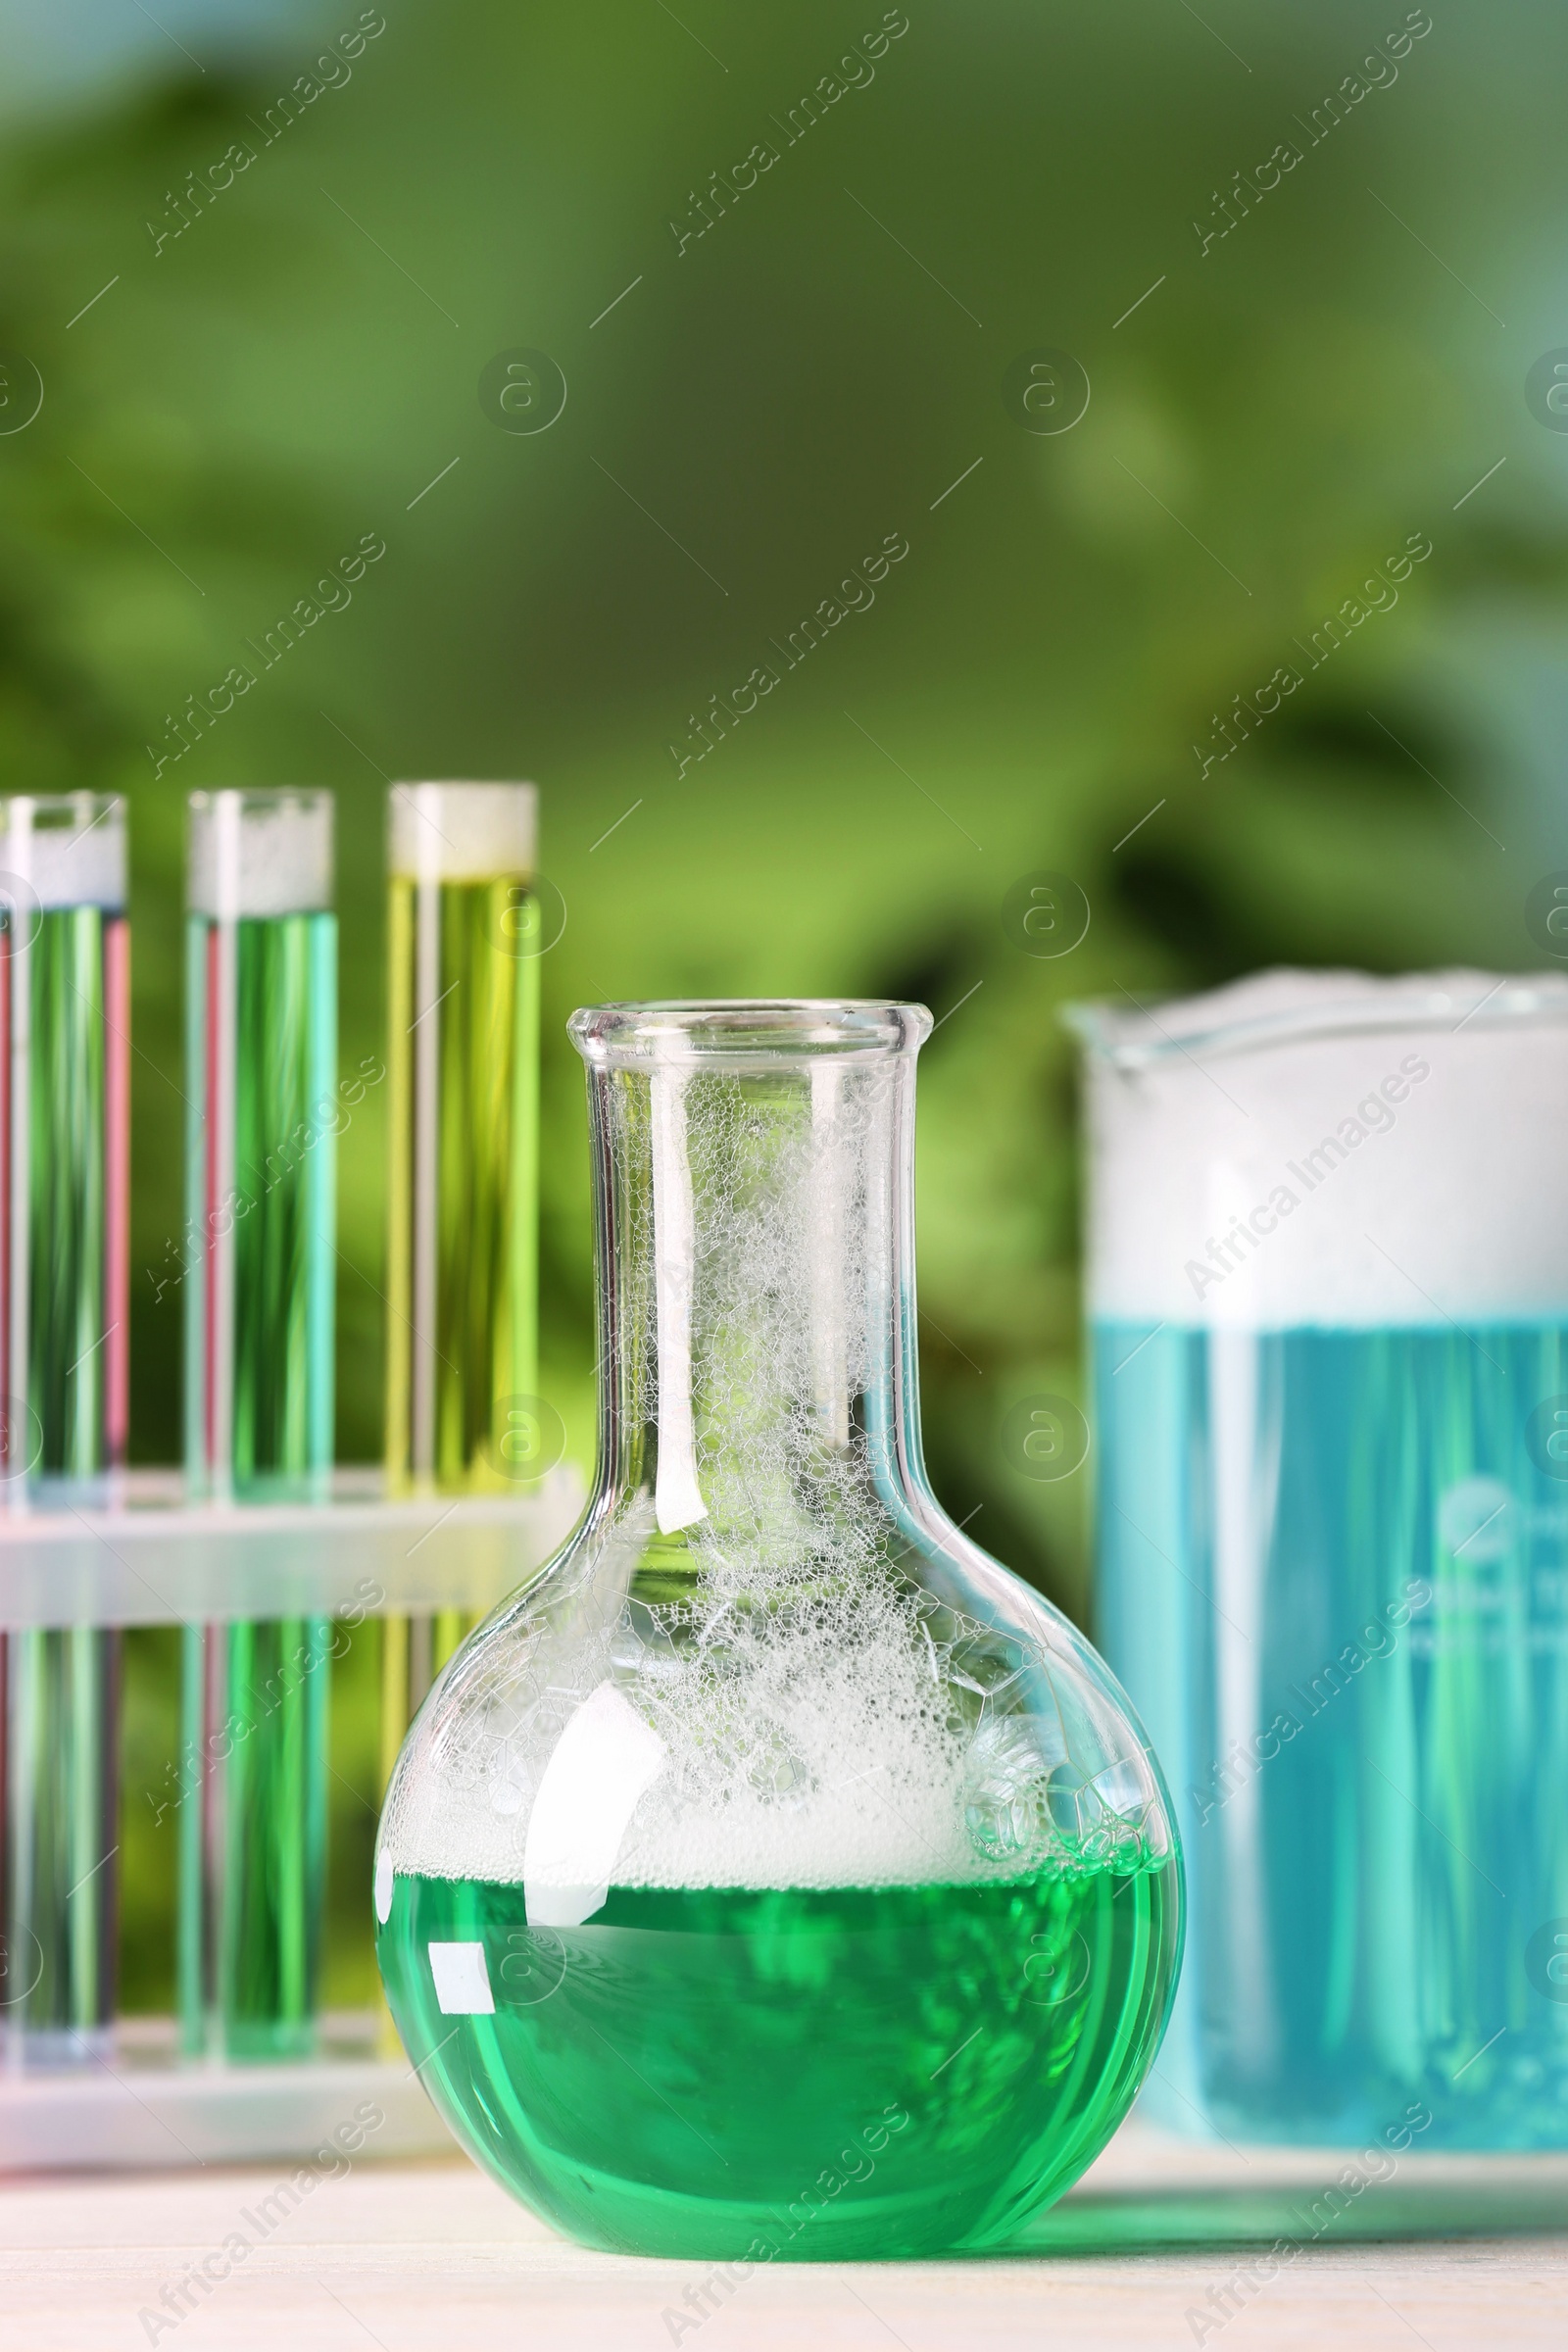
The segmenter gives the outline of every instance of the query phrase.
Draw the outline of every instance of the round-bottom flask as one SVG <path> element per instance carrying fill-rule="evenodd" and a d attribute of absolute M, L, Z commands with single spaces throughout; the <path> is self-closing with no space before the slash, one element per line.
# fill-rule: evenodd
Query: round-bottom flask
<path fill-rule="evenodd" d="M 1078 2177 L 1123 2117 L 1159 2045 L 1181 1943 L 1181 1873 L 1163 1782 L 1123 1694 L 1084 1638 L 945 1518 L 920 1461 L 912 1253 L 913 1057 L 931 1025 L 923 1008 L 868 1003 L 609 1005 L 575 1015 L 570 1030 L 589 1066 L 598 1224 L 602 1400 L 599 1477 L 586 1515 L 562 1552 L 466 1641 L 427 1698 L 398 1761 L 379 1834 L 374 1887 L 380 1968 L 409 2055 L 461 2140 L 499 2180 L 563 2230 L 603 2248 L 731 2261 L 910 2256 L 995 2244 Z"/>

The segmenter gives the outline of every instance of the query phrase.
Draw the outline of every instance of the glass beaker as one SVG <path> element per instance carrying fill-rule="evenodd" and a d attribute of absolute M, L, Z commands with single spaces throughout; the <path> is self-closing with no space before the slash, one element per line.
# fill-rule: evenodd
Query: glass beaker
<path fill-rule="evenodd" d="M 1071 1016 L 1089 1046 L 1090 1273 L 1099 1442 L 1099 1629 L 1177 1788 L 1191 1901 L 1185 1981 L 1151 2105 L 1172 2127 L 1296 2142 L 1366 2139 L 1414 2125 L 1429 2147 L 1520 2148 L 1568 2145 L 1568 1222 L 1562 1200 L 1568 1128 L 1568 981 L 1458 972 L 1393 979 L 1279 971 L 1156 1012 L 1090 1005 Z"/>
<path fill-rule="evenodd" d="M 599 1261 L 601 1425 L 598 1482 L 564 1550 L 467 1639 L 433 1689 L 399 1758 L 379 1835 L 374 1880 L 380 1964 L 405 2045 L 453 2129 L 483 2166 L 556 2224 L 599 2246 L 741 2260 L 907 2255 L 993 2242 L 1078 2176 L 1122 2117 L 1159 2043 L 1180 1946 L 1180 1875 L 1160 1775 L 1117 1688 L 1083 1637 L 947 1520 L 928 1488 L 919 1447 L 912 1244 L 913 1058 L 931 1024 L 923 1008 L 883 1003 L 608 1005 L 574 1015 L 569 1031 L 589 1066 Z"/>

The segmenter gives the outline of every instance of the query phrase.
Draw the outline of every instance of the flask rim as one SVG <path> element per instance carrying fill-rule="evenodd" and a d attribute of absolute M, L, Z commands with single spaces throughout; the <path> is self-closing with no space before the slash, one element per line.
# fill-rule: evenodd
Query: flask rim
<path fill-rule="evenodd" d="M 879 1000 L 719 999 L 613 1002 L 577 1009 L 568 1020 L 566 1032 L 589 1064 L 623 1068 L 718 1062 L 767 1066 L 824 1057 L 860 1059 L 916 1053 L 932 1030 L 932 1016 L 922 1004 Z"/>
<path fill-rule="evenodd" d="M 1511 1029 L 1568 1021 L 1568 976 L 1547 971 L 1501 975 L 1457 971 L 1384 977 L 1348 973 L 1344 996 L 1304 996 L 1302 1002 L 1226 1018 L 1221 1007 L 1225 991 L 1184 1000 L 1155 999 L 1131 1010 L 1104 1000 L 1068 1004 L 1059 1014 L 1091 1062 L 1127 1072 L 1203 1055 L 1240 1055 L 1318 1040 L 1360 1034 Z"/>

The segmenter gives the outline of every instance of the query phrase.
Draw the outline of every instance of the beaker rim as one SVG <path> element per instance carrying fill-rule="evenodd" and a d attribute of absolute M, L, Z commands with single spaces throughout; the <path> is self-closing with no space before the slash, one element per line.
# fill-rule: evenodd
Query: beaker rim
<path fill-rule="evenodd" d="M 1060 1017 L 1092 1059 L 1125 1071 L 1168 1062 L 1179 1056 L 1239 1054 L 1326 1038 L 1384 1032 L 1515 1029 L 1522 1025 L 1568 1020 L 1568 975 L 1549 972 L 1495 973 L 1464 969 L 1388 976 L 1349 971 L 1273 969 L 1218 990 L 1184 999 L 1077 1002 L 1062 1007 Z"/>
<path fill-rule="evenodd" d="M 764 1064 L 823 1056 L 838 1058 L 915 1053 L 931 1031 L 933 1017 L 922 1004 L 875 1000 L 719 999 L 613 1002 L 577 1009 L 566 1024 L 569 1037 L 589 1063 L 638 1067 L 654 1062 L 741 1061 Z"/>

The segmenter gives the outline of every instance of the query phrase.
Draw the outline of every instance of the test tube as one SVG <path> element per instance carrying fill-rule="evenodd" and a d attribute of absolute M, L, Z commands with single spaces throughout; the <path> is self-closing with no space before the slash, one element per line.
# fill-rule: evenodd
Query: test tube
<path fill-rule="evenodd" d="M 123 1461 L 127 1424 L 128 1110 L 128 926 L 125 916 L 125 803 L 84 792 L 63 796 L 0 798 L 0 1505 L 9 1515 L 104 1499 L 107 1473 Z M 12 2065 L 68 2065 L 101 2058 L 110 2046 L 117 1929 L 119 1633 L 74 1626 L 0 1635 L 0 1713 L 3 1717 L 3 2003 Z"/>
<path fill-rule="evenodd" d="M 224 790 L 190 797 L 187 947 L 186 1466 L 192 1492 L 218 1503 L 326 1499 L 333 1449 L 336 1071 L 336 920 L 332 908 L 332 800 L 327 792 Z M 182 2048 L 246 2061 L 307 2056 L 315 2047 L 326 1837 L 329 1621 L 290 1617 L 188 1629 L 184 1639 L 178 1970 Z"/>
<path fill-rule="evenodd" d="M 529 783 L 426 782 L 393 785 L 389 798 L 389 1205 L 386 1459 L 390 1492 L 403 1494 L 514 1491 L 536 1447 L 539 951 L 541 908 L 535 882 L 537 789 Z M 382 1780 L 388 1777 L 413 1712 L 465 1628 L 457 1611 L 432 1619 L 384 1619 Z"/>

